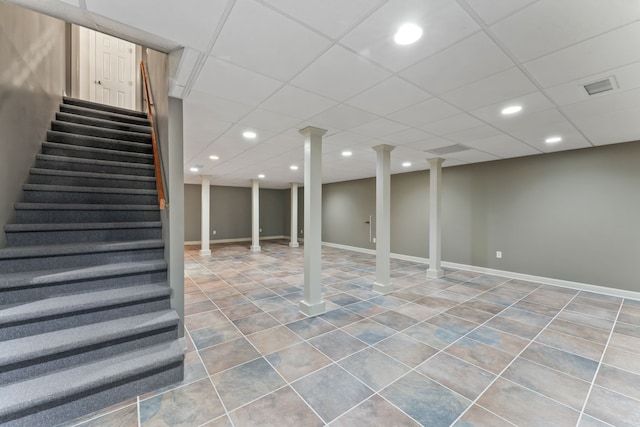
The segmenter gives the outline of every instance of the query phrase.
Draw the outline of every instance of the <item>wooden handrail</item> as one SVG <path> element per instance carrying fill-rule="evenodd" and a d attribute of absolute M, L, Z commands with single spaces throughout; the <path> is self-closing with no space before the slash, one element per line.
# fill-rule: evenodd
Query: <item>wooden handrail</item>
<path fill-rule="evenodd" d="M 146 95 L 146 99 L 148 115 L 151 128 L 151 132 L 153 152 L 157 188 L 158 194 L 159 207 L 162 211 L 165 207 L 166 200 L 164 192 L 161 170 L 161 161 L 159 156 L 159 152 L 157 144 L 154 121 L 153 117 L 148 78 L 143 61 L 140 63 L 144 85 Z"/>

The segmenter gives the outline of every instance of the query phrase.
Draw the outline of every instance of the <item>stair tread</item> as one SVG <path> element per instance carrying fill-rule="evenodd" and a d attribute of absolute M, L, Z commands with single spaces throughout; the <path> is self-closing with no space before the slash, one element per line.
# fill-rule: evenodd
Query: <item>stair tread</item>
<path fill-rule="evenodd" d="M 134 116 L 127 114 L 120 114 L 116 112 L 111 112 L 103 110 L 99 110 L 91 108 L 86 108 L 81 106 L 70 104 L 61 104 L 60 111 L 78 115 L 93 114 L 97 114 L 103 117 L 110 117 L 115 121 L 126 120 L 124 123 L 130 122 L 139 124 L 149 126 L 149 120 L 146 118 Z"/>
<path fill-rule="evenodd" d="M 109 138 L 97 136 L 77 134 L 54 130 L 47 130 L 47 137 L 65 137 L 68 139 L 77 139 L 86 142 L 93 142 L 107 144 L 112 144 L 124 147 L 135 147 L 149 150 L 152 148 L 150 142 L 144 142 L 128 141 L 119 139 Z M 78 146 L 85 146 L 87 145 L 65 144 L 63 145 Z M 126 150 L 122 150 L 120 151 L 129 152 Z M 56 142 L 54 141 L 46 141 L 49 142 Z"/>
<path fill-rule="evenodd" d="M 123 123 L 111 120 L 104 119 L 63 112 L 58 112 L 56 115 L 56 121 L 64 121 L 77 124 L 111 130 L 118 130 L 124 132 L 131 132 L 149 134 L 151 133 L 151 127 L 148 125 L 139 125 L 127 123 Z M 114 124 L 118 126 L 125 126 L 130 128 L 130 130 L 116 129 L 105 126 L 103 125 Z M 66 119 L 73 119 L 76 118 L 89 123 L 79 123 L 69 120 L 63 120 Z"/>
<path fill-rule="evenodd" d="M 90 159 L 43 154 L 37 154 L 35 159 L 50 161 L 70 163 L 95 165 L 96 166 L 109 166 L 142 169 L 154 170 L 154 165 L 135 163 L 123 162 L 104 160 Z"/>
<path fill-rule="evenodd" d="M 142 195 L 153 195 L 157 194 L 157 190 L 145 189 L 135 189 L 112 187 L 93 187 L 71 186 L 60 185 L 38 184 L 23 184 L 23 190 L 38 191 L 47 191 L 70 192 L 97 193 L 135 194 Z"/>
<path fill-rule="evenodd" d="M 8 307 L 0 308 L 0 324 L 6 324 L 42 318 L 70 313 L 122 304 L 132 301 L 139 301 L 171 295 L 171 288 L 154 284 L 149 284 L 116 289 L 111 289 L 47 298 L 26 303 L 21 303 Z"/>
<path fill-rule="evenodd" d="M 102 111 L 111 111 L 118 112 L 124 115 L 140 117 L 146 117 L 146 113 L 140 111 L 134 110 L 98 103 L 93 102 L 70 97 L 63 97 L 63 104 L 84 106 L 86 108 Z"/>
<path fill-rule="evenodd" d="M 156 178 L 152 176 L 151 177 L 145 176 L 109 173 L 97 172 L 86 172 L 52 169 L 38 168 L 30 168 L 30 173 L 40 175 L 64 176 L 71 177 L 94 178 L 121 180 L 141 181 L 146 182 L 155 182 Z"/>
<path fill-rule="evenodd" d="M 118 242 L 105 242 L 75 243 L 52 245 L 47 245 L 7 247 L 0 250 L 0 259 L 10 259 L 34 257 L 40 257 L 81 254 L 140 249 L 158 248 L 163 247 L 164 243 L 162 239 L 151 239 L 149 240 L 142 240 Z"/>
<path fill-rule="evenodd" d="M 3 397 L 0 401 L 0 417 L 21 411 L 50 402 L 60 401 L 67 396 L 76 396 L 82 393 L 126 379 L 138 374 L 153 371 L 169 364 L 182 362 L 184 358 L 184 351 L 179 341 L 174 341 L 153 346 L 90 363 L 28 380 L 11 384 L 0 388 L 0 393 Z"/>
<path fill-rule="evenodd" d="M 131 157 L 137 157 L 143 159 L 153 159 L 153 154 L 134 152 L 122 150 L 117 150 L 102 148 L 68 144 L 52 142 L 44 142 L 42 147 L 72 150 L 90 153 L 110 154 L 114 154 L 125 155 Z"/>
<path fill-rule="evenodd" d="M 115 129 L 98 127 L 71 122 L 56 120 L 51 121 L 52 128 L 59 127 L 70 130 L 61 132 L 66 133 L 85 136 L 81 131 L 90 132 L 97 131 L 112 136 L 112 138 L 106 138 L 118 141 L 133 142 L 137 141 L 130 141 L 128 138 L 140 138 L 145 140 L 151 141 L 151 135 L 147 133 L 134 132 L 130 131 L 124 131 Z M 91 137 L 96 135 L 87 135 Z M 145 143 L 139 141 L 139 143 Z"/>
<path fill-rule="evenodd" d="M 159 211 L 157 204 L 149 205 L 108 204 L 83 204 L 61 203 L 47 203 L 25 202 L 20 202 L 15 204 L 15 209 L 18 210 L 94 210 L 98 211 L 103 210 L 125 210 L 148 211 Z"/>
<path fill-rule="evenodd" d="M 19 232 L 42 231 L 61 231 L 84 230 L 126 229 L 143 228 L 156 228 L 162 225 L 161 221 L 141 221 L 139 222 L 120 222 L 72 223 L 51 223 L 39 224 L 35 223 L 15 224 L 8 224 L 4 227 L 6 232 Z"/>
<path fill-rule="evenodd" d="M 163 270 L 167 268 L 167 264 L 165 260 L 153 260 L 149 261 L 139 261 L 118 263 L 84 267 L 80 268 L 74 267 L 60 269 L 32 271 L 3 274 L 0 278 L 0 288 L 8 288 L 32 286 L 40 286 L 46 284 L 50 284 L 69 281 L 79 281 L 89 279 L 94 279 L 112 276 L 112 275 L 134 274 L 143 272 Z"/>
<path fill-rule="evenodd" d="M 5 349 L 0 354 L 0 366 L 5 366 L 49 355 L 60 353 L 109 341 L 126 336 L 131 336 L 173 325 L 179 323 L 179 317 L 174 310 L 164 310 L 166 311 L 154 312 L 112 320 L 25 337 L 15 339 L 3 342 Z"/>

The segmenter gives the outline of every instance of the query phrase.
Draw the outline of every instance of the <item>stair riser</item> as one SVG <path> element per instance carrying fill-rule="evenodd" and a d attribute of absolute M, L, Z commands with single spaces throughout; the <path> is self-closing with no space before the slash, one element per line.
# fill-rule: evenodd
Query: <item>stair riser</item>
<path fill-rule="evenodd" d="M 60 113 L 56 113 L 56 120 L 64 122 L 73 123 L 97 127 L 107 129 L 118 130 L 128 132 L 133 132 L 147 134 L 151 134 L 151 128 L 147 126 L 142 126 L 131 124 L 122 123 L 110 121 L 79 115 L 59 112 Z"/>
<path fill-rule="evenodd" d="M 96 118 L 104 120 L 109 120 L 117 122 L 145 126 L 149 126 L 149 121 L 145 119 L 117 114 L 96 110 L 80 108 L 66 104 L 62 104 L 59 111 L 82 116 Z"/>
<path fill-rule="evenodd" d="M 55 256 L 47 256 L 35 258 L 5 259 L 0 261 L 0 274 L 21 272 L 33 270 L 42 270 L 72 267 L 84 267 L 123 262 L 146 261 L 164 259 L 164 248 L 158 248 L 156 249 L 147 249 L 107 252 L 79 254 Z"/>
<path fill-rule="evenodd" d="M 104 112 L 113 112 L 117 114 L 146 119 L 147 117 L 145 113 L 138 111 L 128 110 L 103 104 L 97 104 L 87 101 L 69 98 L 65 98 L 63 101 L 63 105 L 69 105 L 82 107 L 97 111 Z"/>
<path fill-rule="evenodd" d="M 71 157 L 85 159 L 103 160 L 138 164 L 153 165 L 153 158 L 151 155 L 145 156 L 138 156 L 130 155 L 125 152 L 110 150 L 106 152 L 96 152 L 81 150 L 77 150 L 73 149 L 73 146 L 64 147 L 58 146 L 49 146 L 43 143 L 42 150 L 43 154 L 67 157 Z"/>
<path fill-rule="evenodd" d="M 69 176 L 47 175 L 37 173 L 31 173 L 29 177 L 29 183 L 36 184 L 58 185 L 67 186 L 90 187 L 117 188 L 156 190 L 156 184 L 155 179 L 142 181 L 116 178 L 105 178 L 83 177 Z"/>
<path fill-rule="evenodd" d="M 93 230 L 48 231 L 18 232 L 6 232 L 7 246 L 12 247 L 18 246 L 41 245 L 76 243 L 103 242 L 128 241 L 158 239 L 162 239 L 162 231 L 160 227 L 152 228 L 139 228 L 117 229 Z"/>
<path fill-rule="evenodd" d="M 30 191 L 24 191 L 24 202 L 55 203 L 93 204 L 123 204 L 146 205 L 158 203 L 157 195 L 121 194 L 111 193 L 91 193 L 69 192 L 43 191 Z"/>
<path fill-rule="evenodd" d="M 81 326 L 131 316 L 143 314 L 170 309 L 170 301 L 168 296 L 161 299 L 146 301 L 138 301 L 134 304 L 110 307 L 97 311 L 93 311 L 74 313 L 69 313 L 63 317 L 43 318 L 24 323 L 0 326 L 0 341 L 20 338 L 54 331 L 62 329 Z"/>
<path fill-rule="evenodd" d="M 51 129 L 55 131 L 71 133 L 78 135 L 92 136 L 96 137 L 112 139 L 124 141 L 147 143 L 151 143 L 151 137 L 149 134 L 133 133 L 113 130 L 88 126 L 77 125 L 72 123 L 64 122 L 52 121 L 51 125 Z"/>
<path fill-rule="evenodd" d="M 151 177 L 155 176 L 155 171 L 153 168 L 141 167 L 133 165 L 112 165 L 102 165 L 87 163 L 79 163 L 54 160 L 36 159 L 36 168 L 58 170 L 81 172 L 106 173 Z"/>
<path fill-rule="evenodd" d="M 92 392 L 85 392 L 80 395 L 67 397 L 63 403 L 57 402 L 45 406 L 30 407 L 19 412 L 0 417 L 0 424 L 6 427 L 52 426 L 122 402 L 139 395 L 147 393 L 151 390 L 156 390 L 182 381 L 184 377 L 184 368 L 182 362 L 173 362 L 162 369 L 151 371 L 141 379 L 140 375 L 136 375 L 126 381 L 122 381 L 112 384 L 107 384 Z"/>
<path fill-rule="evenodd" d="M 78 210 L 16 210 L 16 223 L 23 223 L 35 224 L 44 223 L 71 223 L 94 222 L 129 222 L 152 221 L 160 221 L 160 212 L 155 210 L 149 211 L 139 211 L 135 210 L 123 211 L 115 211 L 105 210 L 101 211 L 93 210 L 84 211 Z"/>
<path fill-rule="evenodd" d="M 0 384 L 8 384 L 12 382 L 21 381 L 54 371 L 110 357 L 145 347 L 163 343 L 178 339 L 178 324 L 172 326 L 146 332 L 142 334 L 125 336 L 110 341 L 106 341 L 82 348 L 72 349 L 62 353 L 53 354 L 47 357 L 24 361 L 16 365 L 0 367 Z"/>
<path fill-rule="evenodd" d="M 97 148 L 119 151 L 151 154 L 153 149 L 151 144 L 147 141 L 132 144 L 125 141 L 113 139 L 97 138 L 61 132 L 57 132 L 47 131 L 47 141 L 56 143 L 65 144 L 71 146 L 77 146 Z"/>
<path fill-rule="evenodd" d="M 132 286 L 166 282 L 167 278 L 167 274 L 166 270 L 155 271 L 121 276 L 79 281 L 65 282 L 50 284 L 0 291 L 0 300 L 7 304 L 14 304 L 27 302 L 45 298 L 50 298 L 58 296 L 111 289 L 117 289 L 126 288 Z"/>

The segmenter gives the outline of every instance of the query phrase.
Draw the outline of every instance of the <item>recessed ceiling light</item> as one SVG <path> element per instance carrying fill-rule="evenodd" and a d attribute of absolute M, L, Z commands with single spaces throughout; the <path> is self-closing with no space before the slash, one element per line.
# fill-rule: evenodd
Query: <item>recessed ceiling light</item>
<path fill-rule="evenodd" d="M 409 167 L 411 166 L 411 162 L 403 162 L 402 165 L 404 167 Z"/>
<path fill-rule="evenodd" d="M 549 138 L 545 139 L 545 142 L 549 144 L 557 143 L 563 140 L 562 139 L 560 136 L 553 136 L 551 137 L 547 137 Z"/>
<path fill-rule="evenodd" d="M 191 167 L 190 170 L 192 172 L 197 172 L 200 170 L 196 167 Z"/>
<path fill-rule="evenodd" d="M 514 105 L 505 108 L 500 112 L 504 115 L 511 115 L 519 112 L 522 110 L 522 106 L 518 105 Z"/>
<path fill-rule="evenodd" d="M 255 132 L 251 131 L 246 131 L 244 132 L 243 133 L 243 137 L 247 139 L 254 139 L 258 136 L 257 135 Z"/>
<path fill-rule="evenodd" d="M 291 164 L 290 169 L 296 171 L 294 170 L 298 170 L 298 166 L 296 165 L 292 165 Z"/>
<path fill-rule="evenodd" d="M 219 160 L 219 156 L 213 155 L 212 155 L 208 157 L 210 158 L 208 159 L 215 160 Z"/>
<path fill-rule="evenodd" d="M 402 45 L 408 45 L 414 43 L 421 38 L 423 32 L 422 28 L 415 24 L 411 23 L 408 23 L 401 26 L 395 34 L 394 36 L 394 40 L 397 44 Z"/>
<path fill-rule="evenodd" d="M 258 178 L 262 179 L 265 178 L 265 175 L 263 174 L 260 174 L 259 173 Z"/>
<path fill-rule="evenodd" d="M 347 150 L 348 151 L 344 151 L 342 152 L 342 156 L 347 157 L 351 156 L 352 154 L 352 152 Z"/>

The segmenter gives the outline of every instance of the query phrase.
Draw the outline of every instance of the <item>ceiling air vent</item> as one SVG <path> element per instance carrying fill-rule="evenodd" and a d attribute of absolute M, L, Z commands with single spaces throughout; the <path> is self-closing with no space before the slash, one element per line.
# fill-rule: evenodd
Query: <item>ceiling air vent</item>
<path fill-rule="evenodd" d="M 618 88 L 616 80 L 614 76 L 612 76 L 605 79 L 588 84 L 584 85 L 585 89 L 590 96 L 593 95 L 608 91 L 613 90 Z"/>
<path fill-rule="evenodd" d="M 442 155 L 454 153 L 462 151 L 469 150 L 469 148 L 459 144 L 456 144 L 452 145 L 424 151 L 438 155 Z"/>

